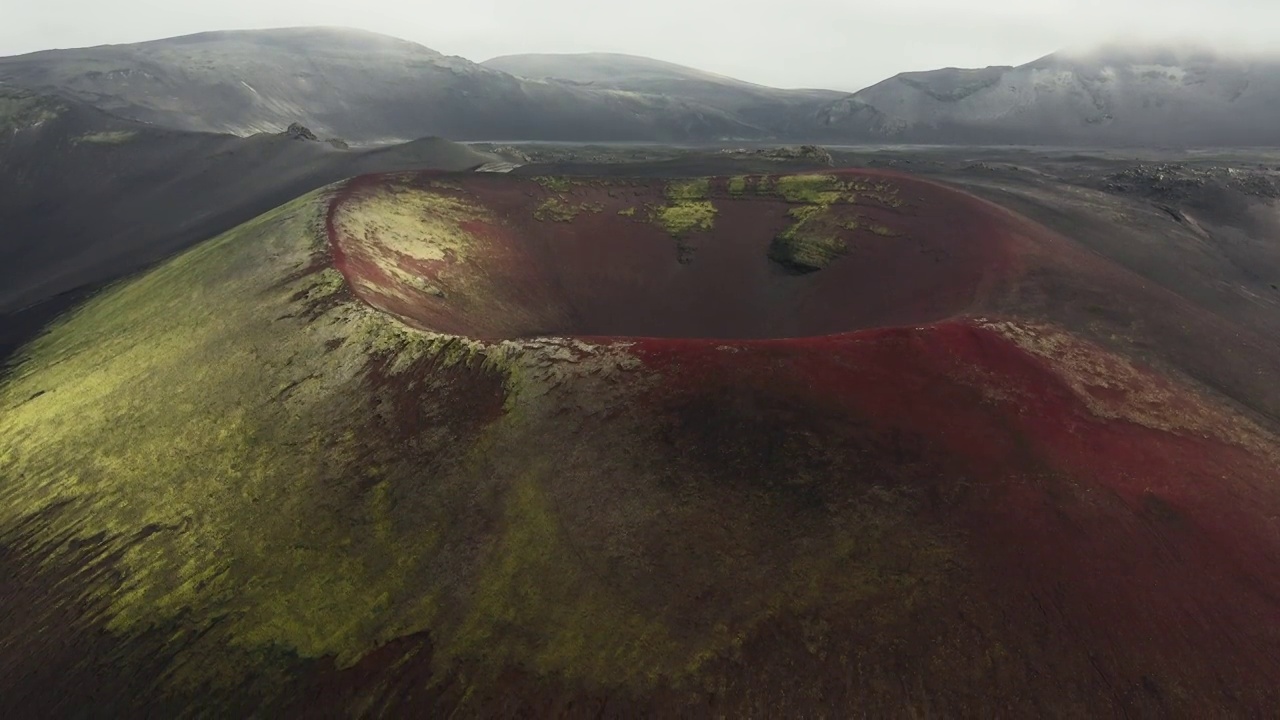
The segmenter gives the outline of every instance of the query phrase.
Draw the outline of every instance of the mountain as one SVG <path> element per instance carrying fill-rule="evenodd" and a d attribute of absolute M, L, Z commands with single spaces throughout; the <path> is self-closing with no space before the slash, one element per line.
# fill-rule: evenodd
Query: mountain
<path fill-rule="evenodd" d="M 528 79 L 565 81 L 585 86 L 671 97 L 704 104 L 761 128 L 777 138 L 809 133 L 813 117 L 822 107 L 839 99 L 844 93 L 826 90 L 783 90 L 750 83 L 680 65 L 632 55 L 604 53 L 577 54 L 525 54 L 504 56 L 485 61 L 482 65 Z"/>
<path fill-rule="evenodd" d="M 328 28 L 213 32 L 136 44 L 41 52 L 0 59 L 0 82 L 75 98 L 117 115 L 163 127 L 244 135 L 279 131 L 297 120 L 323 134 L 361 142 L 380 142 L 436 135 L 458 140 L 527 140 L 711 142 L 733 139 L 815 142 L 1215 146 L 1280 145 L 1280 127 L 1271 120 L 1280 110 L 1280 60 L 1233 55 L 1184 46 L 1107 46 L 1091 52 L 1054 54 L 1022 66 L 906 72 L 853 94 L 769 88 L 649 58 L 615 54 L 509 55 L 478 64 L 410 42 L 362 31 Z"/>
<path fill-rule="evenodd" d="M 48 314 L 42 310 L 27 311 L 19 321 L 12 315 L 72 292 L 110 282 L 316 188 L 356 174 L 377 171 L 430 168 L 462 170 L 479 166 L 495 158 L 435 137 L 374 150 L 347 150 L 338 145 L 305 139 L 302 134 L 259 134 L 248 138 L 164 129 L 111 115 L 72 98 L 48 96 L 0 84 L 0 240 L 0 356 Z"/>
<path fill-rule="evenodd" d="M 818 112 L 818 123 L 830 137 L 902 142 L 1075 145 L 1111 145 L 1240 146 L 1280 144 L 1280 126 L 1273 121 L 1280 111 L 1280 60 L 1230 55 L 1186 46 L 1154 47 L 1106 46 L 1092 52 L 1054 54 L 1019 67 L 993 67 L 969 70 L 952 68 L 899 75 L 833 103 Z"/>
<path fill-rule="evenodd" d="M 1021 215 L 941 183 L 881 170 L 672 180 L 424 173 L 365 176 L 297 199 L 97 295 L 23 350 L 21 365 L 0 380 L 0 693 L 13 716 L 458 717 L 1274 717 L 1280 709 L 1280 552 L 1279 427 L 1237 401 L 1280 407 L 1278 341 L 1200 310 L 1167 288 Z"/>
<path fill-rule="evenodd" d="M 402 40 L 361 31 L 325 28 L 295 28 L 275 30 L 213 32 L 136 44 L 41 52 L 0 60 L 0 80 L 27 88 L 65 93 L 122 116 L 162 126 L 191 130 L 242 134 L 281 130 L 294 120 L 322 133 L 360 142 L 403 140 L 433 135 L 454 139 L 599 140 L 687 140 L 760 135 L 760 130 L 698 101 L 522 79 Z"/>

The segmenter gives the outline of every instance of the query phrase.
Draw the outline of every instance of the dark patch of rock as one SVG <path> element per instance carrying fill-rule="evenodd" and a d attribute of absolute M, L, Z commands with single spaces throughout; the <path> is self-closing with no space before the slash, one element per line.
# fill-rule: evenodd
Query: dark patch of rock
<path fill-rule="evenodd" d="M 318 137 L 308 128 L 294 121 L 284 132 L 283 135 L 296 140 L 319 141 Z"/>

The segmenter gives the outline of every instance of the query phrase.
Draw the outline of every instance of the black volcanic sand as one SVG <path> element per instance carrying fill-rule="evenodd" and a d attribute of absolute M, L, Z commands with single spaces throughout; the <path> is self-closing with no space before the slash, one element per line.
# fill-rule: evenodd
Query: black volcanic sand
<path fill-rule="evenodd" d="M 313 189 L 359 173 L 405 169 L 467 170 L 489 162 L 492 157 L 444 140 L 430 139 L 373 149 L 341 150 L 327 143 L 293 139 L 283 135 L 234 136 L 164 130 L 118 118 L 71 100 L 44 98 L 59 114 L 37 126 L 0 134 L 0 336 L 1 360 L 52 318 L 98 288 L 274 208 Z M 5 89 L 2 98 L 22 92 Z"/>

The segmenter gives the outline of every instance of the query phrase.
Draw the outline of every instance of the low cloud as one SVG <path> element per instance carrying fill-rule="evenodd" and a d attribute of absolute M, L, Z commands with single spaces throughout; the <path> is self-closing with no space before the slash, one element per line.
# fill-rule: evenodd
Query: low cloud
<path fill-rule="evenodd" d="M 1019 3 L 1000 0 L 900 0 L 894 3 L 833 0 L 653 0 L 643 3 L 603 3 L 592 0 L 424 0 L 314 0 L 300 16 L 295 6 L 254 0 L 228 0 L 175 3 L 156 0 L 50 0 L 9 8 L 0 35 L 0 55 L 50 48 L 137 41 L 208 30 L 318 24 L 351 26 L 394 35 L 477 61 L 510 53 L 610 51 L 651 56 L 765 84 L 855 90 L 902 71 L 1024 63 L 1063 48 L 1090 48 L 1106 42 L 1182 42 L 1253 54 L 1272 51 L 1280 25 L 1280 3 L 1267 0 L 1028 0 Z"/>

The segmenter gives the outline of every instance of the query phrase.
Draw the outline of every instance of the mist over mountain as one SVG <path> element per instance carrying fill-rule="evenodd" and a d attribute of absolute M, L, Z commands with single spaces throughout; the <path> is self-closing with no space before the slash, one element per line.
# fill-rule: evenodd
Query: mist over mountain
<path fill-rule="evenodd" d="M 1210 50 L 1182 44 L 1114 44 L 1086 52 L 1057 52 L 1025 65 L 905 72 L 856 93 L 771 88 L 648 58 L 607 53 L 509 55 L 477 63 L 384 35 L 335 28 L 295 28 L 278 30 L 215 32 L 136 44 L 48 51 L 0 59 L 0 82 L 68 95 L 121 116 L 171 128 L 241 134 L 279 130 L 297 120 L 322 133 L 364 143 L 437 135 L 458 140 L 526 140 L 708 142 L 739 141 L 1021 144 L 1118 146 L 1147 144 L 1207 146 L 1280 144 L 1280 63 L 1275 58 Z"/>
<path fill-rule="evenodd" d="M 805 136 L 810 133 L 814 117 L 822 108 L 846 95 L 838 91 L 803 89 L 787 90 L 768 87 L 663 61 L 629 55 L 608 53 L 580 54 L 531 54 L 503 56 L 486 61 L 481 65 L 532 80 L 561 81 L 587 87 L 663 96 L 704 104 L 762 130 L 771 137 Z"/>
<path fill-rule="evenodd" d="M 297 28 L 280 30 L 213 32 L 143 43 L 43 52 L 0 60 L 0 80 L 29 88 L 63 92 L 124 117 L 181 129 L 242 134 L 279 130 L 296 120 L 319 132 L 357 141 L 392 141 L 437 134 L 451 139 L 672 140 L 760 134 L 739 120 L 698 103 L 660 96 L 578 88 L 564 84 L 525 80 L 403 40 L 361 31 L 327 28 Z"/>
<path fill-rule="evenodd" d="M 853 137 L 911 142 L 1076 145 L 1272 145 L 1280 143 L 1280 124 L 1273 122 L 1280 107 L 1280 61 L 1274 58 L 1240 55 L 1174 44 L 1127 47 L 1112 44 L 1093 51 L 1057 53 L 1018 67 L 993 67 L 970 70 L 951 68 L 927 72 L 906 72 L 824 107 L 819 120 L 831 137 Z"/>

